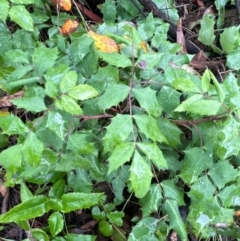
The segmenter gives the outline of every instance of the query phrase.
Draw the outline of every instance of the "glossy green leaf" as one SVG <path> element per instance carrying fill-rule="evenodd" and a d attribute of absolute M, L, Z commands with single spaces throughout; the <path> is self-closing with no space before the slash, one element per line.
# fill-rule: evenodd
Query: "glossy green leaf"
<path fill-rule="evenodd" d="M 12 3 L 17 4 L 25 4 L 23 5 L 28 4 L 35 4 L 36 2 L 36 0 L 11 0 Z"/>
<path fill-rule="evenodd" d="M 102 220 L 99 222 L 99 226 L 98 224 L 100 232 L 106 237 L 108 237 L 112 234 L 113 228 L 112 226 L 109 222 Z"/>
<path fill-rule="evenodd" d="M 24 134 L 28 132 L 29 130 L 24 124 L 21 119 L 16 116 L 15 116 L 11 114 L 11 115 L 4 116 L 0 117 L 0 125 L 3 134 L 11 135 L 18 134 Z"/>
<path fill-rule="evenodd" d="M 68 194 L 64 194 L 61 198 L 63 206 L 63 210 L 62 211 L 67 213 L 68 212 L 73 211 L 90 208 L 91 207 L 98 204 L 103 198 L 105 196 L 101 193 L 92 193 L 88 194 L 84 193 L 66 193 Z"/>
<path fill-rule="evenodd" d="M 164 193 L 164 197 L 168 198 L 170 200 L 174 200 L 179 204 L 177 205 L 181 206 L 185 205 L 184 198 L 184 194 L 182 190 L 176 186 L 174 179 L 170 179 L 166 180 L 163 180 L 161 183 L 162 188 Z"/>
<path fill-rule="evenodd" d="M 129 235 L 128 241 L 144 241 L 149 240 L 154 241 L 158 241 L 158 239 L 155 234 L 156 230 L 157 230 L 158 220 L 152 217 L 147 217 L 140 220 L 133 228 L 130 234 Z"/>
<path fill-rule="evenodd" d="M 31 31 L 31 33 L 34 29 L 33 20 L 30 14 L 25 7 L 26 6 L 20 5 L 15 5 L 10 8 L 9 13 L 10 19 L 17 24 L 22 28 L 27 31 Z"/>
<path fill-rule="evenodd" d="M 102 5 L 101 11 L 102 11 L 104 18 L 103 17 L 104 21 L 104 22 L 109 23 L 114 23 L 116 18 L 116 14 L 117 14 L 115 2 L 110 0 L 106 0 Z"/>
<path fill-rule="evenodd" d="M 39 87 L 33 87 L 28 89 L 27 89 L 24 94 L 24 97 L 23 97 L 19 99 L 12 100 L 11 102 L 19 108 L 22 108 L 28 110 L 26 111 L 34 112 L 34 113 L 43 111 L 47 109 L 47 108 L 44 102 L 45 92 L 43 88 Z"/>
<path fill-rule="evenodd" d="M 141 132 L 148 138 L 154 141 L 157 141 L 161 143 L 163 142 L 167 143 L 167 141 L 165 137 L 160 130 L 157 123 L 157 120 L 151 116 L 145 115 L 134 115 L 133 117 L 140 131 Z"/>
<path fill-rule="evenodd" d="M 173 81 L 172 86 L 178 90 L 180 90 L 186 92 L 197 93 L 201 93 L 201 91 L 190 79 L 178 78 Z"/>
<path fill-rule="evenodd" d="M 66 73 L 63 77 L 60 84 L 60 89 L 62 93 L 65 93 L 72 89 L 76 85 L 78 77 L 76 71 L 70 71 Z"/>
<path fill-rule="evenodd" d="M 49 197 L 55 199 L 53 198 L 57 199 L 60 199 L 61 197 L 64 193 L 66 185 L 64 180 L 60 179 L 62 180 L 60 180 L 53 184 L 49 192 Z"/>
<path fill-rule="evenodd" d="M 222 48 L 225 52 L 229 54 L 230 53 L 234 51 L 238 46 L 240 42 L 239 26 L 231 26 L 233 27 L 225 28 L 224 27 L 224 31 L 220 34 L 220 43 Z M 229 37 L 230 36 L 232 37 Z"/>
<path fill-rule="evenodd" d="M 208 169 L 212 166 L 213 162 L 212 157 L 201 148 L 199 148 L 195 147 L 188 150 L 184 151 L 185 154 L 181 171 L 180 176 L 184 181 L 185 183 L 190 184 L 198 180 L 198 177 L 203 171 Z"/>
<path fill-rule="evenodd" d="M 219 197 L 221 201 L 224 206 L 225 207 L 229 207 L 239 206 L 240 204 L 240 199 L 239 190 L 240 192 L 238 185 L 233 184 L 229 186 L 227 186 L 218 193 L 218 197 Z"/>
<path fill-rule="evenodd" d="M 239 70 L 240 68 L 240 62 L 237 60 L 239 60 L 238 58 L 240 57 L 238 57 L 240 53 L 240 50 L 236 50 L 231 53 L 227 55 L 227 62 L 226 64 L 228 68 L 235 70 Z"/>
<path fill-rule="evenodd" d="M 217 92 L 219 98 L 221 102 L 223 102 L 225 98 L 225 94 L 222 87 L 212 72 L 209 70 L 209 73 L 214 85 Z"/>
<path fill-rule="evenodd" d="M 163 207 L 163 208 L 166 214 L 167 212 L 170 222 L 170 228 L 174 230 L 179 236 L 182 241 L 188 241 L 188 237 L 187 233 L 186 228 L 183 221 L 181 217 L 178 209 L 178 205 L 177 201 L 168 199 L 164 202 Z"/>
<path fill-rule="evenodd" d="M 0 22 L 0 42 L 1 46 L 0 51 L 0 53 L 3 57 L 5 54 L 5 53 L 13 48 L 13 42 L 11 33 L 10 33 L 8 28 L 4 23 Z M 11 67 L 4 68 L 5 70 L 6 71 L 2 72 L 2 68 L 1 66 L 1 70 L 0 81 L 0 85 L 2 85 L 3 84 L 2 79 L 2 75 L 7 75 L 6 70 L 9 69 L 9 70 L 13 68 Z"/>
<path fill-rule="evenodd" d="M 96 241 L 96 236 L 92 235 L 74 234 L 68 234 L 65 236 L 66 240 L 67 241 L 81 241 L 79 240 L 84 241 Z"/>
<path fill-rule="evenodd" d="M 198 40 L 200 40 L 203 44 L 208 45 L 212 45 L 214 41 L 215 37 L 214 31 L 214 27 L 215 23 L 213 15 L 209 14 L 208 15 L 204 15 L 201 21 L 201 27 L 199 33 Z"/>
<path fill-rule="evenodd" d="M 133 153 L 135 146 L 135 144 L 131 142 L 123 142 L 116 146 L 108 160 L 109 162 L 109 167 L 108 174 L 112 172 L 114 170 L 116 170 L 126 162 L 129 161 Z"/>
<path fill-rule="evenodd" d="M 22 49 L 13 49 L 15 50 L 10 50 L 6 52 L 6 55 L 9 60 L 14 63 L 18 64 L 20 63 L 25 64 L 29 64 L 29 60 L 28 53 L 23 51 Z M 24 77 L 22 76 L 18 78 Z"/>
<path fill-rule="evenodd" d="M 0 215 L 0 223 L 16 222 L 34 218 L 38 217 L 42 215 L 48 211 L 46 205 L 47 201 L 48 203 L 48 198 L 42 195 L 38 195 L 40 196 L 36 196 L 14 207 L 9 211 L 5 214 Z"/>
<path fill-rule="evenodd" d="M 155 32 L 156 28 L 155 30 L 155 23 L 154 19 L 155 20 L 153 16 L 152 11 L 144 20 L 142 24 L 139 26 L 138 30 L 141 36 L 144 41 L 150 39 L 148 38 L 152 37 Z"/>
<path fill-rule="evenodd" d="M 49 228 L 50 232 L 53 237 L 55 236 L 62 231 L 64 224 L 64 219 L 63 215 L 59 212 L 54 212 L 56 213 L 51 214 L 49 218 L 48 219 Z"/>
<path fill-rule="evenodd" d="M 0 19 L 2 22 L 3 20 L 4 24 L 8 16 L 9 8 L 10 8 L 8 0 L 2 0 L 0 6 L 0 13 L 1 11 Z"/>
<path fill-rule="evenodd" d="M 131 164 L 130 173 L 130 177 L 129 179 L 131 183 L 131 187 L 135 194 L 137 198 L 143 198 L 149 190 L 151 182 L 153 175 L 151 169 L 150 163 L 145 160 L 139 153 L 138 151 L 135 151 L 133 159 Z"/>
<path fill-rule="evenodd" d="M 132 118 L 130 115 L 126 115 L 118 114 L 118 115 L 111 119 L 111 123 L 106 127 L 106 133 L 103 139 L 104 148 L 105 152 L 112 151 L 116 146 L 117 145 L 125 141 L 127 141 L 129 136 L 132 136 L 129 134 L 133 133 L 133 127 Z"/>
<path fill-rule="evenodd" d="M 147 158 L 153 162 L 153 163 L 157 168 L 159 170 L 163 169 L 164 170 L 168 168 L 167 163 L 163 155 L 161 150 L 160 149 L 157 145 L 156 143 L 149 143 L 139 142 L 138 144 L 137 142 L 137 147 L 139 147 L 141 151 L 145 154 Z"/>
<path fill-rule="evenodd" d="M 232 181 L 236 178 L 238 174 L 238 170 L 234 169 L 234 167 L 230 164 L 228 160 L 223 160 L 225 161 L 220 161 L 214 164 L 210 170 L 209 169 L 208 174 L 216 187 L 219 189 L 221 189 L 228 183 Z"/>
<path fill-rule="evenodd" d="M 33 238 L 37 239 L 35 240 L 40 240 L 49 241 L 49 238 L 46 232 L 41 229 L 35 228 L 31 230 L 31 231 Z"/>
<path fill-rule="evenodd" d="M 114 212 L 109 212 L 111 213 L 107 214 L 107 218 L 109 219 L 109 222 L 118 226 L 122 226 L 123 224 L 123 220 L 121 219 L 125 216 L 124 212 L 120 211 L 122 212 L 118 211 L 112 211 Z"/>
<path fill-rule="evenodd" d="M 99 107 L 103 109 L 104 110 L 108 109 L 113 106 L 117 106 L 120 102 L 124 101 L 127 96 L 128 96 L 130 89 L 128 86 L 119 84 L 110 84 L 102 96 L 99 97 L 98 102 Z"/>
<path fill-rule="evenodd" d="M 120 54 L 115 52 L 111 53 L 108 53 L 98 52 L 99 57 L 100 57 L 106 62 L 110 65 L 121 68 L 124 68 L 132 66 L 132 64 L 131 60 L 123 55 Z"/>
<path fill-rule="evenodd" d="M 80 100 L 86 100 L 97 96 L 98 94 L 97 90 L 93 88 L 93 87 L 86 84 L 80 84 L 71 89 L 68 93 L 69 96 L 75 99 Z"/>
<path fill-rule="evenodd" d="M 160 116 L 162 112 L 162 108 L 159 104 L 156 97 L 156 91 L 153 90 L 149 87 L 145 88 L 141 88 L 137 89 L 138 88 L 133 88 L 133 91 L 134 95 L 142 108 L 147 111 L 147 113 L 155 117 L 159 117 Z"/>
<path fill-rule="evenodd" d="M 142 208 L 143 218 L 148 217 L 151 213 L 156 212 L 157 212 L 159 208 L 163 198 L 160 186 L 157 184 L 151 184 L 150 188 L 146 195 L 141 199 L 140 198 L 140 203 L 142 206 Z"/>
<path fill-rule="evenodd" d="M 20 186 L 20 193 L 21 201 L 24 202 L 32 198 L 33 196 L 32 192 L 31 192 L 25 183 L 21 183 Z"/>
<path fill-rule="evenodd" d="M 55 101 L 55 105 L 57 109 L 63 110 L 73 115 L 81 115 L 83 112 L 81 108 L 77 102 L 72 98 L 66 95 L 62 95 L 60 98 Z"/>
<path fill-rule="evenodd" d="M 39 76 L 43 75 L 44 73 L 54 65 L 56 60 L 58 56 L 58 49 L 56 48 L 48 48 L 43 45 L 42 45 L 39 47 L 35 48 L 32 56 L 33 64 L 38 75 Z"/>

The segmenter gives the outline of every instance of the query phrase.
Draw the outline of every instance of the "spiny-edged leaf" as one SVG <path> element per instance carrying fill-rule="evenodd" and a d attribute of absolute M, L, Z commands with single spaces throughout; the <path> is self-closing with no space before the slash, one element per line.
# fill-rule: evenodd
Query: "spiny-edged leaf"
<path fill-rule="evenodd" d="M 211 78 L 213 82 L 219 98 L 221 102 L 223 102 L 225 98 L 225 94 L 222 87 L 219 83 L 218 81 L 212 72 L 209 70 L 209 73 Z"/>
<path fill-rule="evenodd" d="M 239 195 L 240 189 L 238 185 L 234 184 L 227 186 L 219 192 L 217 196 L 219 197 L 221 201 L 225 208 L 226 207 L 239 206 L 240 204 L 240 199 Z"/>
<path fill-rule="evenodd" d="M 163 180 L 161 183 L 161 185 L 163 189 L 164 193 L 164 197 L 169 199 L 174 200 L 178 203 L 179 206 L 184 205 L 185 205 L 184 198 L 184 192 L 177 187 L 174 179 L 169 179 L 167 180 Z"/>
<path fill-rule="evenodd" d="M 21 119 L 16 116 L 12 115 L 2 116 L 0 118 L 0 128 L 2 129 L 2 133 L 5 134 L 9 135 L 20 134 L 24 134 L 28 132 L 29 130 L 24 124 Z"/>
<path fill-rule="evenodd" d="M 145 217 L 134 226 L 129 236 L 128 241 L 145 241 L 147 240 L 156 241 L 160 240 L 155 236 L 155 234 L 159 220 L 152 217 Z"/>
<path fill-rule="evenodd" d="M 125 215 L 123 211 L 113 211 L 108 214 L 107 215 L 108 220 L 109 218 L 109 222 L 118 226 L 122 226 L 123 225 L 123 221 L 122 219 Z"/>
<path fill-rule="evenodd" d="M 105 152 L 112 151 L 115 147 L 117 145 L 125 141 L 126 141 L 129 136 L 133 131 L 133 126 L 132 119 L 131 115 L 125 115 L 119 114 L 113 118 L 112 119 L 110 125 L 108 125 L 106 129 L 107 129 L 106 135 L 103 137 L 104 145 L 104 150 Z"/>
<path fill-rule="evenodd" d="M 110 84 L 102 96 L 99 97 L 98 105 L 104 110 L 108 109 L 113 106 L 117 106 L 120 102 L 124 101 L 127 96 L 128 96 L 130 89 L 128 86 L 119 84 Z"/>
<path fill-rule="evenodd" d="M 33 64 L 39 76 L 40 76 L 43 74 L 54 65 L 56 60 L 58 56 L 58 48 L 48 48 L 43 45 L 34 49 L 34 51 L 32 57 L 33 61 Z"/>
<path fill-rule="evenodd" d="M 140 198 L 140 203 L 142 206 L 141 211 L 142 209 L 143 217 L 143 218 L 148 217 L 151 213 L 156 212 L 158 211 L 160 204 L 161 203 L 163 198 L 162 195 L 161 189 L 159 185 L 157 184 L 151 184 L 150 188 L 146 195 L 141 199 Z"/>
<path fill-rule="evenodd" d="M 224 27 L 224 31 L 220 34 L 220 43 L 222 48 L 226 53 L 230 53 L 235 49 L 236 49 L 239 44 L 240 37 L 239 30 L 239 26 L 231 26 L 233 27 L 225 28 Z M 230 36 L 232 37 L 229 37 Z"/>
<path fill-rule="evenodd" d="M 47 120 L 46 127 L 53 131 L 61 140 L 64 140 L 64 136 L 66 132 L 66 123 L 63 117 L 59 112 L 53 111 L 49 111 L 47 116 Z"/>
<path fill-rule="evenodd" d="M 209 90 L 211 77 L 210 76 L 209 71 L 210 70 L 206 69 L 202 76 L 201 81 L 203 92 L 205 93 Z"/>
<path fill-rule="evenodd" d="M 104 198 L 104 194 L 102 193 L 90 193 L 88 194 L 84 193 L 80 193 L 74 192 L 76 193 L 70 193 L 64 194 L 61 198 L 63 206 L 63 210 L 62 211 L 67 213 L 68 212 L 73 211 L 90 208 L 91 207 L 98 204 Z"/>
<path fill-rule="evenodd" d="M 222 105 L 219 101 L 215 100 L 206 100 L 200 99 L 193 102 L 191 101 L 195 98 L 191 98 L 191 97 L 185 101 L 173 111 L 181 112 L 184 111 L 191 113 L 210 116 L 212 115 L 216 115 L 220 109 Z M 193 95 L 192 97 L 194 97 Z"/>
<path fill-rule="evenodd" d="M 174 124 L 170 121 L 164 118 L 160 117 L 159 119 L 158 117 L 158 124 L 161 131 L 166 138 L 169 145 L 173 147 L 176 147 L 181 144 L 180 136 L 182 133 L 182 131 Z"/>
<path fill-rule="evenodd" d="M 199 33 L 198 40 L 200 40 L 203 44 L 208 45 L 212 45 L 215 38 L 214 30 L 214 26 L 215 22 L 213 18 L 214 18 L 213 15 L 208 14 L 208 15 L 203 16 L 203 17 L 201 21 L 201 27 Z"/>
<path fill-rule="evenodd" d="M 110 65 L 115 66 L 120 68 L 124 68 L 132 66 L 132 63 L 130 59 L 125 56 L 115 52 L 111 53 L 107 53 L 101 52 L 98 51 L 99 57 L 100 57 L 106 62 Z"/>
<path fill-rule="evenodd" d="M 8 0 L 2 0 L 0 6 L 0 13 L 1 11 L 0 20 L 4 22 L 5 22 L 7 18 L 9 10 L 9 4 Z"/>
<path fill-rule="evenodd" d="M 212 157 L 201 148 L 196 147 L 188 150 L 184 151 L 185 154 L 181 171 L 180 176 L 186 183 L 190 184 L 198 180 L 198 176 L 205 170 L 210 168 L 211 167 L 213 162 Z"/>
<path fill-rule="evenodd" d="M 150 163 L 143 158 L 139 153 L 138 151 L 135 151 L 133 159 L 131 164 L 130 173 L 130 177 L 129 179 L 131 183 L 131 188 L 134 192 L 136 197 L 141 198 L 143 198 L 149 190 L 151 182 L 153 175 L 151 169 Z"/>
<path fill-rule="evenodd" d="M 116 18 L 116 14 L 117 12 L 115 2 L 111 0 L 107 0 L 102 4 L 101 8 L 101 12 L 102 10 L 104 22 L 109 23 L 114 23 Z"/>
<path fill-rule="evenodd" d="M 81 108 L 77 102 L 72 98 L 66 95 L 63 95 L 55 101 L 55 105 L 57 109 L 63 110 L 73 115 L 81 115 L 83 112 Z"/>
<path fill-rule="evenodd" d="M 72 89 L 76 84 L 77 82 L 78 77 L 76 71 L 70 71 L 66 73 L 63 77 L 60 84 L 60 89 L 62 93 L 65 93 Z"/>
<path fill-rule="evenodd" d="M 36 166 L 39 164 L 40 164 L 43 148 L 43 144 L 37 137 L 34 132 L 30 132 L 24 142 L 21 151 L 23 160 L 31 165 Z"/>
<path fill-rule="evenodd" d="M 137 142 L 137 147 L 139 147 L 141 151 L 145 154 L 147 158 L 151 160 L 158 169 L 159 170 L 163 169 L 164 170 L 168 168 L 167 163 L 163 155 L 161 150 L 160 149 L 157 145 L 156 143 L 149 143 L 139 142 L 138 144 Z"/>
<path fill-rule="evenodd" d="M 58 241 L 65 241 L 65 240 L 66 239 L 66 241 L 80 241 L 80 240 L 83 241 L 96 241 L 96 236 L 94 235 L 77 234 L 76 234 L 68 234 L 65 236 L 63 237 L 66 238 L 63 240 L 55 240 Z"/>
<path fill-rule="evenodd" d="M 49 218 L 48 219 L 49 228 L 50 232 L 53 237 L 55 236 L 62 231 L 64 222 L 63 220 L 63 216 L 60 212 L 56 212 L 52 214 L 51 214 Z"/>
<path fill-rule="evenodd" d="M 134 115 L 134 120 L 135 120 L 140 131 L 141 132 L 148 138 L 154 141 L 157 141 L 161 143 L 163 142 L 167 143 L 167 141 L 165 137 L 160 130 L 156 119 L 151 116 L 145 115 Z"/>
<path fill-rule="evenodd" d="M 41 229 L 37 228 L 33 228 L 35 229 L 31 229 L 31 233 L 33 238 L 37 240 L 40 240 L 49 241 L 49 237 L 45 231 Z"/>
<path fill-rule="evenodd" d="M 68 93 L 69 96 L 77 100 L 86 100 L 97 96 L 98 94 L 97 90 L 92 87 L 92 86 L 85 84 L 80 84 L 71 89 Z"/>
<path fill-rule="evenodd" d="M 109 162 L 109 169 L 108 174 L 112 172 L 114 170 L 116 170 L 126 162 L 130 160 L 131 157 L 135 147 L 135 144 L 132 142 L 123 142 L 116 146 L 108 160 Z"/>
<path fill-rule="evenodd" d="M 2 223 L 15 222 L 22 221 L 30 219 L 41 216 L 42 215 L 48 211 L 46 203 L 48 202 L 48 198 L 46 196 L 40 195 L 32 198 L 14 207 L 9 211 L 6 214 L 0 215 L 0 222 Z"/>
<path fill-rule="evenodd" d="M 238 170 L 233 167 L 229 162 L 228 160 L 223 160 L 225 161 L 220 161 L 214 164 L 210 170 L 209 169 L 208 174 L 211 178 L 214 184 L 214 185 L 218 187 L 218 189 L 222 189 L 226 184 L 236 179 L 236 178 L 238 174 Z"/>
<path fill-rule="evenodd" d="M 44 102 L 45 92 L 43 88 L 41 87 L 34 87 L 27 89 L 24 94 L 24 97 L 19 99 L 12 100 L 11 102 L 19 108 L 22 108 L 28 110 L 26 111 L 34 112 L 34 113 L 43 111 L 47 109 L 46 106 Z"/>
<path fill-rule="evenodd" d="M 159 117 L 160 116 L 162 112 L 162 108 L 158 102 L 156 96 L 156 91 L 153 90 L 149 87 L 145 88 L 138 88 L 140 89 L 133 88 L 133 91 L 134 95 L 142 108 L 146 110 L 149 114 L 155 117 Z"/>
<path fill-rule="evenodd" d="M 183 92 L 201 93 L 201 90 L 189 79 L 182 78 L 178 78 L 173 81 L 172 86 L 178 90 L 185 91 Z"/>
<path fill-rule="evenodd" d="M 188 237 L 184 223 L 181 217 L 178 209 L 178 205 L 177 201 L 168 199 L 167 198 L 163 205 L 163 208 L 164 210 L 168 215 L 170 222 L 170 228 L 174 230 L 179 236 L 182 241 L 188 241 Z"/>
<path fill-rule="evenodd" d="M 203 96 L 199 94 L 195 94 L 197 95 L 194 95 L 189 98 L 181 103 L 174 111 L 183 112 L 181 111 L 186 111 L 185 109 L 190 106 L 197 101 L 201 100 L 203 97 Z"/>
<path fill-rule="evenodd" d="M 17 24 L 22 28 L 27 31 L 33 31 L 34 29 L 33 20 L 30 14 L 23 5 L 18 5 L 16 6 L 12 6 L 10 10 L 9 11 L 9 15 L 11 20 Z"/>

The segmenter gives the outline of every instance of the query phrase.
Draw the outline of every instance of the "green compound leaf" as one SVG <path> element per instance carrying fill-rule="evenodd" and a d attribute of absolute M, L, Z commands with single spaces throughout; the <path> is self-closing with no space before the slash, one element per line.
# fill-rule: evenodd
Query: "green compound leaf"
<path fill-rule="evenodd" d="M 42 195 L 38 196 L 36 196 L 14 207 L 9 211 L 6 214 L 0 215 L 0 223 L 17 222 L 22 221 L 38 217 L 42 215 L 48 211 L 47 206 L 48 198 Z"/>
<path fill-rule="evenodd" d="M 66 73 L 63 77 L 60 84 L 60 89 L 62 93 L 65 93 L 72 89 L 73 89 L 77 82 L 78 77 L 76 71 L 70 71 Z"/>
<path fill-rule="evenodd" d="M 164 202 L 163 207 L 164 211 L 167 213 L 170 221 L 170 229 L 172 229 L 177 232 L 177 233 L 182 241 L 188 241 L 188 236 L 187 234 L 185 225 L 181 217 L 178 209 L 178 205 L 177 201 L 168 199 Z"/>
<path fill-rule="evenodd" d="M 83 112 L 81 108 L 77 102 L 72 98 L 66 95 L 62 95 L 60 98 L 55 101 L 55 105 L 57 109 L 63 110 L 73 115 L 81 115 Z"/>
<path fill-rule="evenodd" d="M 161 189 L 159 185 L 157 184 L 151 184 L 150 188 L 146 195 L 141 199 L 140 198 L 140 202 L 142 206 L 142 208 L 143 218 L 148 217 L 151 213 L 156 212 L 158 211 L 160 204 L 161 203 L 163 198 L 162 195 Z"/>
<path fill-rule="evenodd" d="M 103 109 L 104 110 L 108 109 L 113 106 L 117 106 L 120 102 L 124 101 L 125 99 L 128 95 L 130 91 L 130 89 L 128 86 L 119 84 L 110 84 L 102 96 L 99 97 L 98 102 L 99 107 Z"/>
<path fill-rule="evenodd" d="M 156 236 L 155 234 L 159 220 L 156 219 L 152 217 L 147 217 L 142 219 L 141 220 L 141 221 L 137 223 L 138 224 L 134 226 L 129 236 L 128 241 L 147 241 L 145 240 L 157 241 L 159 240 Z"/>
<path fill-rule="evenodd" d="M 68 95 L 74 99 L 79 100 L 86 100 L 97 96 L 98 94 L 97 90 L 92 87 L 92 86 L 85 84 L 80 84 L 71 89 L 68 93 Z"/>
<path fill-rule="evenodd" d="M 143 198 L 149 190 L 151 182 L 153 175 L 151 169 L 150 163 L 145 160 L 139 153 L 138 151 L 135 151 L 133 159 L 131 164 L 130 173 L 130 177 L 129 179 L 131 183 L 131 187 L 135 194 L 137 198 Z"/>
<path fill-rule="evenodd" d="M 33 64 L 36 70 L 38 75 L 40 76 L 42 75 L 55 64 L 55 62 L 58 56 L 58 49 L 56 48 L 48 48 L 43 45 L 35 49 L 34 52 L 32 56 L 33 62 Z"/>
<path fill-rule="evenodd" d="M 98 204 L 102 199 L 103 199 L 104 195 L 103 193 L 92 193 L 88 194 L 84 193 L 80 193 L 74 192 L 76 193 L 69 193 L 65 194 L 61 197 L 63 208 L 63 210 L 62 211 L 66 213 L 72 211 L 80 210 L 82 209 L 86 209 Z"/>
<path fill-rule="evenodd" d="M 26 90 L 23 98 L 19 99 L 12 100 L 11 102 L 19 108 L 22 108 L 27 110 L 28 111 L 35 113 L 43 111 L 47 109 L 44 102 L 45 92 L 43 88 L 39 87 L 33 87 L 31 88 Z"/>
<path fill-rule="evenodd" d="M 107 130 L 106 135 L 103 137 L 104 149 L 105 152 L 111 151 L 119 144 L 127 140 L 131 133 L 133 133 L 133 126 L 132 119 L 131 115 L 123 115 L 119 114 L 113 118 L 112 119 L 110 125 L 106 128 Z"/>
<path fill-rule="evenodd" d="M 0 117 L 0 125 L 3 134 L 11 135 L 18 134 L 24 134 L 28 132 L 29 130 L 24 124 L 21 119 L 16 116 L 15 116 L 11 114 L 11 115 Z"/>
<path fill-rule="evenodd" d="M 199 148 L 195 147 L 188 150 L 184 151 L 185 154 L 181 171 L 180 176 L 187 184 L 190 184 L 198 180 L 199 175 L 205 170 L 210 168 L 212 166 L 213 162 L 212 157 L 208 154 L 201 148 Z"/>
<path fill-rule="evenodd" d="M 0 16 L 0 20 L 5 23 L 6 20 L 8 16 L 9 8 L 10 8 L 8 0 L 2 0 L 0 6 L 0 10 L 1 14 Z"/>
<path fill-rule="evenodd" d="M 17 6 L 12 6 L 10 10 L 9 11 L 9 15 L 11 20 L 17 24 L 22 28 L 27 31 L 31 31 L 31 33 L 34 29 L 33 20 L 30 14 L 23 5 L 19 5 Z"/>
<path fill-rule="evenodd" d="M 51 214 L 49 218 L 48 219 L 49 228 L 50 232 L 53 237 L 55 236 L 62 231 L 64 223 L 63 216 L 60 212 L 56 212 L 52 214 Z"/>
<path fill-rule="evenodd" d="M 108 160 L 109 162 L 109 169 L 108 174 L 112 172 L 114 170 L 116 170 L 126 162 L 129 161 L 133 153 L 135 146 L 135 144 L 131 142 L 123 142 L 116 146 Z"/>
<path fill-rule="evenodd" d="M 37 137 L 34 132 L 30 132 L 26 138 L 24 142 L 21 150 L 22 154 L 22 157 L 25 162 L 31 165 L 36 166 L 40 164 L 42 155 L 43 148 L 43 144 Z"/>
<path fill-rule="evenodd" d="M 214 184 L 218 189 L 222 189 L 226 184 L 236 179 L 236 178 L 238 174 L 238 170 L 234 169 L 234 167 L 230 164 L 228 160 L 223 160 L 225 161 L 220 161 L 214 164 L 210 170 L 209 169 L 208 174 L 212 180 Z"/>
<path fill-rule="evenodd" d="M 178 78 L 173 81 L 172 86 L 178 90 L 180 90 L 186 92 L 197 93 L 201 93 L 201 91 L 190 79 Z"/>
<path fill-rule="evenodd" d="M 161 150 L 160 149 L 157 145 L 156 143 L 139 143 L 141 142 L 137 143 L 137 147 L 139 147 L 141 151 L 145 154 L 147 158 L 151 160 L 157 168 L 159 170 L 164 170 L 168 168 L 167 162 L 166 161 L 163 155 Z"/>
<path fill-rule="evenodd" d="M 111 53 L 108 53 L 98 52 L 99 57 L 100 57 L 106 62 L 110 65 L 115 66 L 120 68 L 124 68 L 132 66 L 132 61 L 131 63 L 130 59 L 125 56 L 115 52 Z"/>
<path fill-rule="evenodd" d="M 159 117 L 160 116 L 162 112 L 162 108 L 159 104 L 156 97 L 156 91 L 153 90 L 149 87 L 145 88 L 138 89 L 134 88 L 133 87 L 133 91 L 134 95 L 139 103 L 141 107 L 147 111 L 147 113 L 155 117 Z"/>
<path fill-rule="evenodd" d="M 163 142 L 167 143 L 167 141 L 165 137 L 160 130 L 156 119 L 151 116 L 145 115 L 134 115 L 133 117 L 140 131 L 141 132 L 148 138 L 154 141 L 157 141 L 161 143 Z"/>

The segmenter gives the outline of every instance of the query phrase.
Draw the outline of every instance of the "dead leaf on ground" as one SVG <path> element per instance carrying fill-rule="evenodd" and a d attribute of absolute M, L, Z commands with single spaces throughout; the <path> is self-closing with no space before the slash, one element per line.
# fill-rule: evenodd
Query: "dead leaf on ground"
<path fill-rule="evenodd" d="M 65 11 L 70 11 L 72 7 L 72 5 L 71 0 L 51 0 L 52 3 L 58 8 L 60 8 L 60 10 Z"/>
<path fill-rule="evenodd" d="M 65 36 L 69 35 L 71 33 L 75 32 L 77 29 L 79 25 L 79 23 L 78 22 L 74 20 L 68 19 L 63 25 L 60 30 L 60 33 Z"/>
<path fill-rule="evenodd" d="M 181 49 L 180 53 L 187 53 L 186 44 L 185 38 L 183 33 L 182 26 L 182 18 L 180 18 L 177 25 L 177 43 L 181 45 L 182 47 L 182 51 Z"/>
<path fill-rule="evenodd" d="M 102 52 L 108 53 L 119 52 L 119 47 L 115 41 L 115 40 L 112 39 L 104 35 L 98 34 L 90 30 L 88 33 L 88 34 L 94 41 L 94 42 L 96 49 Z"/>
<path fill-rule="evenodd" d="M 7 95 L 3 97 L 0 98 L 0 107 L 8 107 L 12 106 L 11 100 L 14 99 L 18 98 L 23 97 L 24 93 L 24 91 L 22 90 L 20 91 L 15 93 L 11 95 Z"/>

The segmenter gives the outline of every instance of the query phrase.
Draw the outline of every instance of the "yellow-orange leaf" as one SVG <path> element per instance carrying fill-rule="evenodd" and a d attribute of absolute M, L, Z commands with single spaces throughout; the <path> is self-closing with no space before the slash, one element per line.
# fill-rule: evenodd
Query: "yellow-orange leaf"
<path fill-rule="evenodd" d="M 119 47 L 114 40 L 104 35 L 101 35 L 96 33 L 92 31 L 89 31 L 88 34 L 94 41 L 94 42 L 96 49 L 102 52 L 108 53 L 119 52 Z"/>
<path fill-rule="evenodd" d="M 60 30 L 61 34 L 65 36 L 69 35 L 71 33 L 75 32 L 77 29 L 79 25 L 79 23 L 78 22 L 74 20 L 68 19 L 63 25 Z"/>
<path fill-rule="evenodd" d="M 143 41 L 139 44 L 139 48 L 145 50 L 143 51 L 148 52 L 148 50 L 147 43 Z"/>
<path fill-rule="evenodd" d="M 72 7 L 72 5 L 71 0 L 51 0 L 54 5 L 64 11 L 70 11 Z"/>

